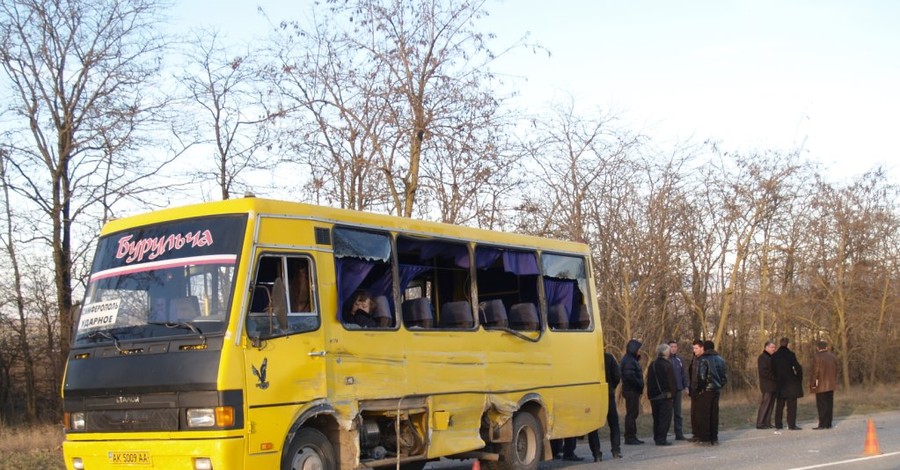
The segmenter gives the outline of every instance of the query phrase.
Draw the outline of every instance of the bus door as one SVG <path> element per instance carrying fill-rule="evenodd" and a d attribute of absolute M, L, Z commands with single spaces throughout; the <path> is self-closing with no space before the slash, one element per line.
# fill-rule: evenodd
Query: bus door
<path fill-rule="evenodd" d="M 311 401 L 326 397 L 326 364 L 324 336 L 315 287 L 315 258 L 313 254 L 267 252 L 258 254 L 256 271 L 251 282 L 249 307 L 246 313 L 246 332 L 248 339 L 245 355 L 246 394 L 249 407 L 249 449 L 251 453 L 280 451 L 286 432 L 298 410 Z"/>

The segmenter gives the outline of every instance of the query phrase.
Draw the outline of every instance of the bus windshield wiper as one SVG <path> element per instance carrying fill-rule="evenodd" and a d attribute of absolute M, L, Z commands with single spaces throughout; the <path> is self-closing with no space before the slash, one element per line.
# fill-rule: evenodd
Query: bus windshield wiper
<path fill-rule="evenodd" d="M 190 323 L 186 322 L 149 322 L 149 324 L 156 325 L 161 325 L 171 329 L 177 328 L 188 329 L 198 336 L 203 342 L 204 347 L 206 344 L 206 337 L 197 327 Z"/>
<path fill-rule="evenodd" d="M 97 330 L 89 333 L 85 335 L 88 339 L 96 340 L 97 338 L 101 338 L 109 340 L 112 340 L 117 351 L 122 352 L 119 341 L 118 337 L 109 331 L 105 330 Z"/>

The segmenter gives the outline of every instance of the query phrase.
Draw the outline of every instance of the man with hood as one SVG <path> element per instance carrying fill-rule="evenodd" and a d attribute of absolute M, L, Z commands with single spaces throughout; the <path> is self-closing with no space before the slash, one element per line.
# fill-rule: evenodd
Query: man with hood
<path fill-rule="evenodd" d="M 636 420 L 639 414 L 640 402 L 644 387 L 644 383 L 639 351 L 642 343 L 635 339 L 631 339 L 626 346 L 626 352 L 620 363 L 622 386 L 622 394 L 625 401 L 626 411 L 624 421 L 624 436 L 626 445 L 635 445 L 645 443 L 637 438 L 637 427 Z"/>
<path fill-rule="evenodd" d="M 802 430 L 796 423 L 797 409 L 797 399 L 803 397 L 803 372 L 794 352 L 788 349 L 789 339 L 783 336 L 780 341 L 780 347 L 772 356 L 772 362 L 777 384 L 777 396 L 775 418 L 775 429 L 782 429 L 784 408 L 787 407 L 787 422 L 789 430 Z"/>

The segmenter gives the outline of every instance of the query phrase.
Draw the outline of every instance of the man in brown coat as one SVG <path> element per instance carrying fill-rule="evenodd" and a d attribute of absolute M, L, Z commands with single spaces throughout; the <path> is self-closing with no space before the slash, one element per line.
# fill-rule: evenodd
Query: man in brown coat
<path fill-rule="evenodd" d="M 819 340 L 817 344 L 817 351 L 814 355 L 810 377 L 810 391 L 815 395 L 818 414 L 818 426 L 812 429 L 819 430 L 832 428 L 833 410 L 833 398 L 837 377 L 837 360 L 833 353 L 827 350 L 827 342 Z"/>

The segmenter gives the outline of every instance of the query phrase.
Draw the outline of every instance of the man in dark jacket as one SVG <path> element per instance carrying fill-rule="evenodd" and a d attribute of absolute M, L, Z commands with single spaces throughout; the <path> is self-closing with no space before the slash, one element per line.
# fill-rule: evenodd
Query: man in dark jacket
<path fill-rule="evenodd" d="M 670 349 L 668 344 L 660 344 L 657 349 L 657 359 L 650 364 L 647 374 L 647 394 L 651 404 L 653 421 L 653 434 L 656 445 L 671 445 L 671 442 L 667 441 L 667 434 L 672 421 L 673 407 L 673 395 L 676 389 L 676 381 L 672 365 L 670 361 Z"/>
<path fill-rule="evenodd" d="M 758 365 L 759 387 L 762 395 L 758 410 L 756 424 L 756 429 L 768 429 L 772 428 L 771 417 L 775 402 L 775 393 L 777 389 L 777 385 L 772 363 L 772 355 L 776 350 L 775 344 L 771 341 L 767 341 L 764 346 L 764 350 L 758 358 Z"/>
<path fill-rule="evenodd" d="M 669 359 L 672 365 L 676 381 L 676 389 L 673 395 L 673 412 L 675 440 L 686 440 L 683 431 L 682 404 L 683 392 L 688 387 L 688 382 L 687 371 L 681 358 L 678 354 L 678 343 L 674 338 L 668 342 L 670 350 L 670 355 Z"/>
<path fill-rule="evenodd" d="M 818 430 L 832 428 L 833 412 L 833 398 L 836 385 L 838 364 L 835 355 L 829 351 L 825 341 L 817 341 L 817 353 L 814 355 L 810 377 L 810 392 L 815 394 L 818 417 L 818 426 L 812 429 Z"/>
<path fill-rule="evenodd" d="M 608 385 L 608 404 L 607 423 L 609 427 L 611 452 L 613 458 L 622 458 L 621 451 L 621 433 L 615 395 L 615 391 L 620 382 L 620 375 L 619 364 L 613 355 L 608 352 L 604 353 L 605 363 L 606 378 Z M 590 448 L 594 457 L 594 462 L 602 461 L 602 453 L 600 449 L 599 433 L 595 430 L 588 434 L 588 439 Z"/>
<path fill-rule="evenodd" d="M 782 429 L 783 425 L 782 419 L 785 406 L 787 406 L 787 423 L 790 430 L 800 430 L 801 428 L 796 425 L 797 399 L 803 396 L 802 373 L 802 368 L 793 352 L 788 349 L 789 339 L 785 337 L 780 339 L 780 347 L 772 356 L 772 361 L 777 387 L 777 396 L 775 418 L 775 429 Z"/>
<path fill-rule="evenodd" d="M 696 415 L 692 408 L 691 417 L 696 423 L 694 430 L 694 441 L 702 444 L 715 445 L 719 444 L 719 395 L 722 389 L 728 381 L 728 375 L 725 366 L 725 360 L 716 351 L 714 342 L 708 340 L 704 341 L 696 340 L 694 344 L 695 354 L 700 350 L 700 355 L 695 362 L 697 367 L 696 387 L 691 387 L 691 406 L 697 406 Z"/>
<path fill-rule="evenodd" d="M 645 443 L 637 438 L 637 429 L 636 420 L 639 414 L 640 401 L 644 386 L 643 376 L 639 350 L 643 343 L 633 338 L 626 344 L 626 352 L 620 363 L 620 367 L 622 383 L 622 394 L 625 401 L 626 411 L 624 422 L 624 430 L 625 444 L 630 445 L 644 444 Z"/>

